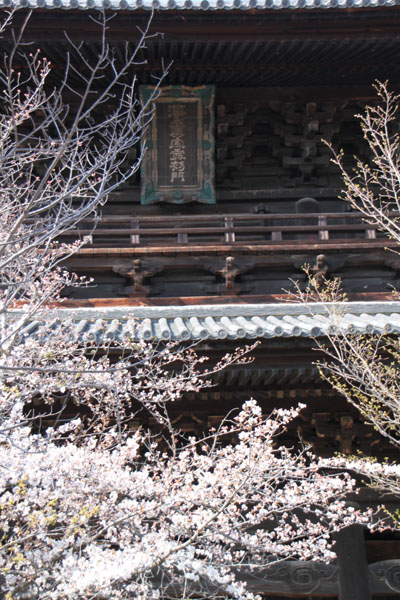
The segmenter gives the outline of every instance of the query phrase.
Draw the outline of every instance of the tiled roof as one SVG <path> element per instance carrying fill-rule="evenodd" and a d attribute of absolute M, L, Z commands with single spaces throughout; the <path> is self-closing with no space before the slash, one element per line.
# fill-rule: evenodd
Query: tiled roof
<path fill-rule="evenodd" d="M 21 333 L 23 337 L 33 335 L 40 337 L 55 333 L 60 328 L 72 329 L 72 335 L 88 341 L 114 340 L 120 342 L 128 338 L 151 340 L 208 340 L 295 337 L 312 337 L 321 336 L 338 331 L 374 334 L 400 332 L 400 302 L 388 302 L 366 303 L 349 302 L 341 305 L 339 313 L 330 315 L 325 305 L 316 303 L 305 306 L 298 304 L 208 305 L 157 307 L 136 307 L 57 309 L 50 310 L 40 320 L 32 321 Z"/>
<path fill-rule="evenodd" d="M 0 0 L 0 7 L 11 7 L 9 6 L 35 8 L 81 10 L 96 9 L 127 10 L 150 9 L 173 10 L 246 10 L 257 9 L 261 10 L 270 9 L 302 9 L 355 8 L 371 7 L 394 6 L 400 3 L 399 0 Z"/>

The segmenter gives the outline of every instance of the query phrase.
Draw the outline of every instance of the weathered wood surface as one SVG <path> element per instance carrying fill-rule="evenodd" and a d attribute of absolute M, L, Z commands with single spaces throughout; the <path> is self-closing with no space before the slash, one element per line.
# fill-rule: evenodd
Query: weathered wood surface
<path fill-rule="evenodd" d="M 380 561 L 385 561 L 400 558 L 400 539 L 390 540 L 384 540 L 386 541 L 371 539 L 366 539 L 366 545 L 367 557 L 368 563 L 372 563 Z"/>
<path fill-rule="evenodd" d="M 236 574 L 239 579 L 246 582 L 248 590 L 274 600 L 284 600 L 284 598 L 300 598 L 304 600 L 331 598 L 342 600 L 370 600 L 374 597 L 394 598 L 399 597 L 398 575 L 400 568 L 400 561 L 396 560 L 371 564 L 366 572 L 367 582 L 371 581 L 371 588 L 372 594 L 361 596 L 362 595 L 344 596 L 340 594 L 339 587 L 340 568 L 336 565 L 313 562 L 297 561 L 282 561 L 260 570 L 247 573 L 245 569 L 236 569 Z M 226 594 L 212 582 L 204 580 L 202 583 L 209 593 L 213 593 L 220 598 Z M 197 597 L 200 590 L 197 584 L 189 582 L 184 595 Z M 167 589 L 169 597 L 181 597 L 182 591 L 171 581 Z"/>
<path fill-rule="evenodd" d="M 338 567 L 334 565 L 301 561 L 288 561 L 278 563 L 268 568 L 246 575 L 239 574 L 240 578 L 246 581 L 248 589 L 254 593 L 261 593 L 266 596 L 279 594 L 283 597 L 336 597 L 338 592 Z"/>
<path fill-rule="evenodd" d="M 274 248 L 299 247 L 307 240 L 306 245 L 319 242 L 339 247 L 353 245 L 363 247 L 366 239 L 368 247 L 385 247 L 394 244 L 377 231 L 376 225 L 363 222 L 361 214 L 356 213 L 310 213 L 306 214 L 249 214 L 178 216 L 169 217 L 145 216 L 135 217 L 135 227 L 125 227 L 126 217 L 116 215 L 104 217 L 99 221 L 83 219 L 79 227 L 67 230 L 62 233 L 62 237 L 75 238 L 90 236 L 89 245 L 115 246 L 120 239 L 120 245 L 135 245 L 141 248 L 171 245 L 182 247 L 189 247 L 193 245 L 212 246 L 216 244 L 234 246 L 249 243 L 268 249 L 269 245 Z M 314 238 L 307 235 L 313 234 Z"/>
<path fill-rule="evenodd" d="M 337 565 L 329 564 L 295 561 L 283 562 L 264 570 L 241 577 L 247 582 L 248 590 L 268 596 L 280 594 L 280 597 L 294 598 L 298 597 L 317 598 L 337 598 L 341 600 L 371 600 L 376 597 L 398 598 L 400 594 L 400 560 L 382 561 L 371 565 L 363 564 L 362 574 L 360 567 L 361 561 L 358 548 L 353 554 L 352 549 L 345 552 L 343 558 L 339 556 Z"/>
<path fill-rule="evenodd" d="M 264 200 L 272 201 L 276 200 L 280 202 L 284 199 L 291 199 L 297 200 L 300 196 L 310 196 L 318 198 L 336 198 L 341 192 L 341 187 L 337 186 L 308 187 L 304 187 L 300 190 L 291 188 L 273 187 L 269 188 L 260 185 L 258 188 L 252 189 L 243 185 L 237 189 L 232 189 L 220 187 L 216 190 L 216 196 L 218 205 L 222 205 L 228 201 L 244 201 L 243 212 L 249 212 L 248 202 Z M 133 206 L 135 211 L 139 210 L 146 211 L 145 207 L 139 207 L 140 197 L 140 190 L 138 185 L 133 184 L 122 189 L 116 190 L 110 196 L 109 203 L 114 204 L 129 204 L 123 210 L 128 210 Z M 151 209 L 153 216 L 161 216 L 154 213 L 154 206 Z"/>
<path fill-rule="evenodd" d="M 189 220 L 191 222 L 216 222 L 223 220 L 227 218 L 240 221 L 279 220 L 297 221 L 307 219 L 316 219 L 323 217 L 329 220 L 346 220 L 348 225 L 351 225 L 353 220 L 362 221 L 363 218 L 361 213 L 355 211 L 353 212 L 334 212 L 324 213 L 320 212 L 312 213 L 278 213 L 256 214 L 246 214 L 240 213 L 224 214 L 216 213 L 206 214 L 171 215 L 173 216 L 152 214 L 152 215 L 140 215 L 132 217 L 144 223 L 149 222 L 163 223 L 168 222 L 184 222 Z M 120 215 L 107 215 L 98 220 L 87 218 L 81 220 L 80 223 L 102 224 L 103 223 L 113 223 L 117 224 L 126 222 L 126 216 Z M 392 211 L 387 214 L 393 217 L 400 217 L 399 213 Z M 34 219 L 27 219 L 26 223 L 33 223 Z"/>
<path fill-rule="evenodd" d="M 108 247 L 83 248 L 78 255 L 70 257 L 65 264 L 71 270 L 80 274 L 90 275 L 94 280 L 94 287 L 71 291 L 74 297 L 114 298 L 118 296 L 162 296 L 167 303 L 169 298 L 177 298 L 176 302 L 180 303 L 183 296 L 196 298 L 199 303 L 207 302 L 208 294 L 215 298 L 228 295 L 231 299 L 237 294 L 244 302 L 248 302 L 248 297 L 271 298 L 278 302 L 292 287 L 291 281 L 307 282 L 303 268 L 306 264 L 315 270 L 319 249 L 313 241 L 305 240 L 301 245 L 295 240 L 296 246 L 277 247 L 272 251 L 267 251 L 268 246 L 231 244 L 216 246 L 183 245 L 179 247 L 112 248 Z M 372 246 L 377 240 L 364 241 L 365 246 L 361 249 L 354 244 L 347 244 L 342 250 L 333 244 L 328 251 L 326 247 L 329 242 L 323 241 L 327 277 L 341 277 L 346 294 L 359 294 L 367 299 L 383 292 L 385 298 L 390 299 L 390 289 L 400 284 L 400 261 L 382 249 L 372 250 Z"/>
<path fill-rule="evenodd" d="M 268 596 L 277 595 L 288 598 L 304 597 L 311 598 L 337 598 L 341 600 L 371 600 L 376 597 L 398 598 L 400 593 L 400 560 L 383 561 L 369 565 L 364 561 L 363 546 L 359 547 L 355 539 L 354 546 L 341 548 L 343 555 L 339 554 L 337 564 L 328 564 L 299 561 L 282 562 L 263 570 L 246 575 L 239 576 L 247 582 L 248 590 Z M 342 532 L 352 533 L 360 526 L 353 526 Z"/>
<path fill-rule="evenodd" d="M 73 299 L 64 299 L 59 307 L 72 308 L 107 307 L 130 306 L 178 306 L 226 304 L 227 297 L 197 296 L 181 296 L 183 297 L 159 298 L 155 297 L 151 298 L 144 297 L 136 298 L 132 297 L 122 298 L 107 298 Z M 291 300 L 286 294 L 271 294 L 269 295 L 262 295 L 234 296 L 229 299 L 229 304 L 250 304 L 266 302 L 269 303 L 278 303 Z M 393 299 L 393 294 L 390 292 L 377 292 L 373 293 L 360 293 L 348 294 L 349 301 L 389 301 Z"/>
<path fill-rule="evenodd" d="M 251 244 L 245 243 L 225 244 L 193 244 L 189 245 L 167 244 L 154 247 L 149 246 L 141 247 L 132 247 L 127 245 L 119 246 L 119 245 L 84 247 L 76 252 L 76 256 L 154 256 L 198 255 L 225 255 L 229 253 L 254 254 L 304 252 L 318 252 L 326 250 L 353 252 L 361 250 L 383 249 L 397 247 L 398 243 L 386 239 L 368 240 L 357 239 L 342 241 L 333 240 L 315 241 L 309 240 L 305 242 L 293 240 L 282 243 L 278 240 L 267 243 L 255 243 Z"/>
<path fill-rule="evenodd" d="M 153 19 L 153 30 L 161 30 L 168 39 L 191 41 L 211 40 L 222 41 L 252 40 L 263 41 L 274 39 L 280 40 L 341 39 L 357 39 L 371 36 L 371 21 L 375 38 L 398 36 L 399 15 L 395 8 L 386 7 L 383 11 L 378 8 L 364 10 L 364 19 L 360 18 L 360 9 L 355 13 L 350 10 L 344 15 L 342 10 L 336 11 L 334 19 L 326 19 L 326 10 L 322 9 L 312 20 L 308 20 L 308 11 L 297 11 L 295 20 L 289 10 L 284 20 L 282 13 L 275 16 L 276 11 L 248 11 L 244 20 L 244 11 L 238 10 L 236 16 L 233 10 L 227 19 L 226 11 L 213 11 L 207 19 L 207 12 L 203 13 L 201 19 L 185 10 L 185 19 L 177 19 L 175 14 L 156 13 Z M 65 29 L 73 39 L 98 40 L 98 28 L 87 17 L 88 11 L 54 9 L 50 11 L 34 13 L 24 38 L 26 40 L 40 40 L 44 38 L 55 41 L 62 39 Z M 129 32 L 129 39 L 134 40 L 140 38 L 139 24 L 148 23 L 148 11 L 138 11 L 119 11 L 109 25 L 109 38 L 115 40 L 126 40 Z M 15 16 L 22 21 L 27 12 L 22 10 Z"/>
<path fill-rule="evenodd" d="M 387 596 L 400 597 L 400 560 L 391 560 L 387 561 L 383 561 L 369 565 L 369 573 L 372 597 L 385 594 Z"/>
<path fill-rule="evenodd" d="M 364 532 L 361 525 L 352 525 L 335 534 L 335 550 L 337 555 L 338 571 L 339 595 L 339 600 L 371 600 L 371 587 L 365 547 Z"/>

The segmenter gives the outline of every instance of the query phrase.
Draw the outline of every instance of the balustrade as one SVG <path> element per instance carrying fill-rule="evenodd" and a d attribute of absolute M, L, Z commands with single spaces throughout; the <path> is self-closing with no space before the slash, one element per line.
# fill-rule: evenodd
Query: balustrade
<path fill-rule="evenodd" d="M 375 247 L 384 247 L 394 245 L 375 225 L 364 221 L 360 213 L 270 214 L 227 214 L 176 216 L 105 216 L 96 221 L 83 218 L 78 227 L 64 231 L 60 237 L 70 240 L 88 237 L 87 246 L 98 247 L 156 247 L 221 246 L 264 246 L 280 248 L 313 245 L 356 247 L 371 244 Z"/>

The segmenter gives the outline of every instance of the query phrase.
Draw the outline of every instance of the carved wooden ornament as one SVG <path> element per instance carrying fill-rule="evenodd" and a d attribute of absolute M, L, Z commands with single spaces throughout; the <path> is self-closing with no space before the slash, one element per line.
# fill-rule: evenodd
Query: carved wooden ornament
<path fill-rule="evenodd" d="M 141 204 L 149 204 L 162 201 L 179 204 L 194 201 L 211 204 L 215 203 L 215 195 L 214 178 L 215 174 L 214 157 L 214 102 L 215 88 L 211 85 L 192 87 L 176 85 L 161 88 L 160 94 L 154 103 L 154 115 L 143 142 L 144 157 L 141 168 Z M 150 86 L 140 86 L 140 96 L 142 104 L 147 103 L 154 89 Z"/>

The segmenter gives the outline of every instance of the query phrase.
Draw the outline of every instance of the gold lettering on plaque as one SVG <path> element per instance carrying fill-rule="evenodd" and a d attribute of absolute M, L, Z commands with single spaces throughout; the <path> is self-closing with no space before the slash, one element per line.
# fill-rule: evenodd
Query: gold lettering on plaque
<path fill-rule="evenodd" d="M 177 180 L 183 184 L 185 181 L 185 171 L 186 151 L 184 135 L 184 119 L 186 115 L 186 105 L 182 104 L 173 104 L 168 106 L 168 115 L 171 119 L 169 127 L 170 137 L 169 152 L 170 180 L 172 184 Z"/>

